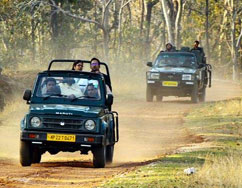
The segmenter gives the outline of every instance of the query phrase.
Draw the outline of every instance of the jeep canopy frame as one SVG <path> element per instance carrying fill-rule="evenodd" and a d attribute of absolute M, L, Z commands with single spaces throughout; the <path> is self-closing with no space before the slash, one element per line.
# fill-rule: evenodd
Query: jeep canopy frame
<path fill-rule="evenodd" d="M 54 62 L 55 63 L 73 63 L 77 61 L 87 64 L 91 64 L 91 61 L 87 60 L 75 59 L 56 59 L 52 60 L 49 64 L 47 72 L 48 71 L 52 71 L 51 68 Z M 100 66 L 104 66 L 106 70 L 106 74 L 104 73 L 102 73 L 104 77 L 106 83 L 110 88 L 111 92 L 112 90 L 112 88 L 110 76 L 109 69 L 107 64 L 103 62 L 100 62 Z M 71 69 L 70 71 L 72 71 Z"/>

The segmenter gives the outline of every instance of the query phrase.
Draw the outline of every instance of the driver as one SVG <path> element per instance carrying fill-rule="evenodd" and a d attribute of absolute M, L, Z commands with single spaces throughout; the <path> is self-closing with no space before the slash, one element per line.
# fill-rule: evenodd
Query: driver
<path fill-rule="evenodd" d="M 55 94 L 57 95 L 61 93 L 60 90 L 60 89 L 58 86 L 57 88 L 56 81 L 54 78 L 47 78 L 45 81 L 46 87 L 45 92 L 44 90 L 43 95 L 55 95 Z"/>

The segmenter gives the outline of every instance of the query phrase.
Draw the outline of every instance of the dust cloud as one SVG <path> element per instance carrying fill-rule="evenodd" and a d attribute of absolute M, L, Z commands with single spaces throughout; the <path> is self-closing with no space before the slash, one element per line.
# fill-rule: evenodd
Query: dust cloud
<path fill-rule="evenodd" d="M 146 89 L 145 74 L 146 68 L 140 69 L 136 69 L 134 65 L 132 68 L 129 64 L 125 64 L 118 67 L 110 66 L 111 72 L 113 91 L 115 97 L 113 109 L 119 113 L 120 140 L 115 146 L 114 165 L 121 163 L 146 161 L 161 156 L 189 143 L 190 143 L 189 135 L 182 125 L 183 114 L 200 104 L 191 104 L 189 98 L 164 97 L 164 102 L 159 102 L 147 103 L 145 100 L 145 87 Z M 23 91 L 19 91 L 15 97 L 8 102 L 3 112 L 0 112 L 0 161 L 5 159 L 18 164 L 19 152 L 20 121 L 28 110 L 28 105 L 21 99 Z M 232 98 L 233 97 L 241 96 L 241 90 L 238 84 L 227 81 L 218 80 L 214 80 L 212 88 L 207 90 L 207 101 L 214 101 Z M 55 156 L 47 154 L 43 154 L 43 162 L 66 161 L 87 161 L 91 162 L 92 158 L 91 153 L 87 156 L 80 155 L 78 151 L 74 153 L 61 153 Z"/>

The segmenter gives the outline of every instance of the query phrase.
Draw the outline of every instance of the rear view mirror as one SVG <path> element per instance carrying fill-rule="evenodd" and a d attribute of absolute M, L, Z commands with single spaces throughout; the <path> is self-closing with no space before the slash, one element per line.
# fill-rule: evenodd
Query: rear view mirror
<path fill-rule="evenodd" d="M 204 64 L 200 64 L 199 63 L 198 68 L 202 68 L 206 65 Z"/>
<path fill-rule="evenodd" d="M 147 66 L 152 67 L 152 62 L 147 62 Z"/>
<path fill-rule="evenodd" d="M 31 98 L 32 93 L 31 90 L 27 89 L 28 90 L 25 90 L 23 97 L 24 100 L 29 101 Z"/>

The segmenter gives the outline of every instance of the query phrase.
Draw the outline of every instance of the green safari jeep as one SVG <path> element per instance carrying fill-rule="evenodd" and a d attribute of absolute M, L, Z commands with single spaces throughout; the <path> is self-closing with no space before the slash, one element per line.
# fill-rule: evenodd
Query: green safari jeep
<path fill-rule="evenodd" d="M 52 63 L 72 63 L 77 60 L 53 60 L 49 65 L 48 71 L 39 72 L 32 90 L 26 90 L 23 97 L 29 105 L 29 111 L 25 116 L 21 122 L 20 151 L 20 162 L 22 166 L 29 166 L 34 163 L 40 163 L 42 154 L 48 152 L 54 155 L 61 151 L 66 152 L 71 152 L 80 151 L 81 154 L 87 154 L 90 150 L 93 154 L 93 163 L 94 167 L 99 168 L 105 167 L 106 163 L 110 163 L 113 161 L 114 147 L 115 143 L 119 140 L 118 117 L 118 113 L 110 110 L 113 103 L 113 95 L 107 92 L 107 86 L 112 90 L 108 67 L 104 62 L 100 64 L 106 68 L 106 74 L 86 72 L 82 72 L 70 70 L 51 70 Z M 89 65 L 90 61 L 79 60 Z"/>

